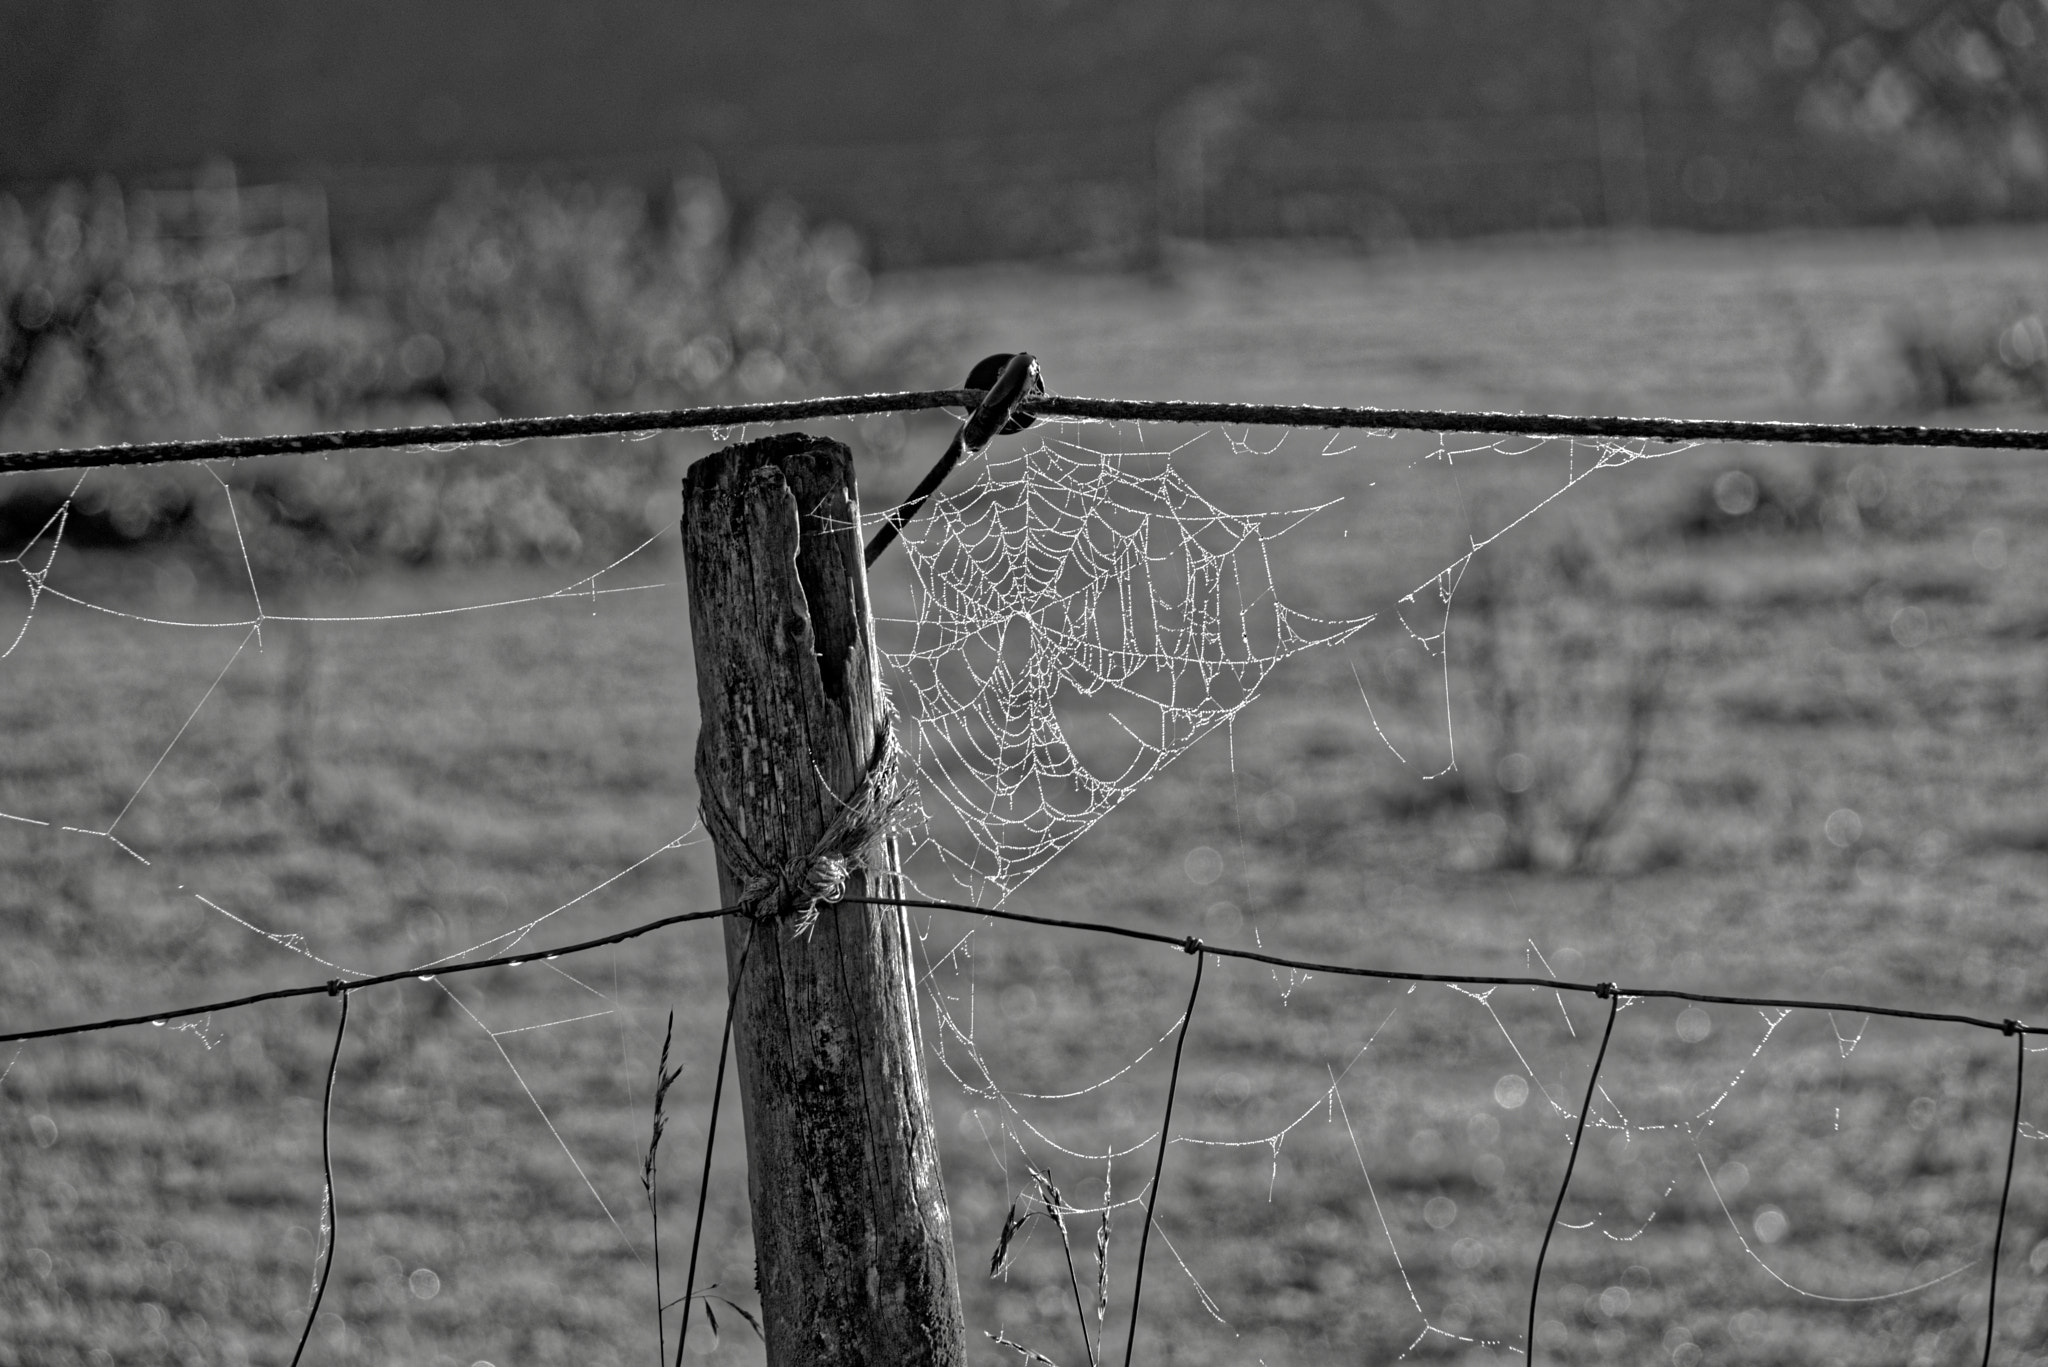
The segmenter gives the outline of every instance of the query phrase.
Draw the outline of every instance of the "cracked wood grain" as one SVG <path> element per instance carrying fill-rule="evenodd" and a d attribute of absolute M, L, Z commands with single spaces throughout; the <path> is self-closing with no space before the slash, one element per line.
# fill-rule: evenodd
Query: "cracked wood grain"
<path fill-rule="evenodd" d="M 771 1365 L 963 1364 L 964 1330 L 914 1003 L 906 914 L 899 906 L 827 905 L 809 938 L 791 936 L 786 919 L 760 923 L 752 953 L 738 962 L 749 926 L 738 916 L 726 920 L 728 971 L 743 974 L 734 1025 L 761 1299 Z M 850 451 L 833 441 L 791 432 L 727 448 L 696 462 L 685 475 L 683 540 L 702 717 L 696 759 L 700 791 L 721 794 L 741 836 L 771 864 L 810 851 L 865 774 L 888 718 L 879 685 Z M 845 896 L 887 898 L 898 893 L 893 870 L 855 872 Z M 741 883 L 722 850 L 718 862 L 722 901 L 736 901 Z"/>

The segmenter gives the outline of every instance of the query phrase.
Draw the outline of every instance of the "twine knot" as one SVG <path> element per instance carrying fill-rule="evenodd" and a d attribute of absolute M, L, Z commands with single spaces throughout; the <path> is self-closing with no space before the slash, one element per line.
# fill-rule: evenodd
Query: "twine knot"
<path fill-rule="evenodd" d="M 329 979 L 326 985 L 326 993 L 331 997 L 340 996 L 344 990 L 343 981 L 339 978 Z"/>
<path fill-rule="evenodd" d="M 908 797 L 901 784 L 901 751 L 887 716 L 881 722 L 868 772 L 810 851 L 776 862 L 765 858 L 740 831 L 732 815 L 715 793 L 705 791 L 700 812 L 718 853 L 742 883 L 738 908 L 752 919 L 763 920 L 793 913 L 795 933 L 806 937 L 814 928 L 821 906 L 838 903 L 845 896 L 847 883 L 856 873 L 883 867 L 879 856 L 889 836 L 897 829 Z"/>
<path fill-rule="evenodd" d="M 1615 985 L 1610 982 L 1601 982 L 1595 985 L 1596 996 L 1600 999 L 1604 1000 L 1614 995 L 1617 990 Z"/>
<path fill-rule="evenodd" d="M 1204 947 L 1203 942 L 1197 937 L 1190 935 L 1184 939 L 1181 945 L 1183 952 L 1192 955 L 1200 953 Z"/>
<path fill-rule="evenodd" d="M 2013 1036 L 2021 1030 L 2021 1024 L 2017 1019 L 2008 1018 L 2003 1021 L 2003 1033 L 2007 1036 Z"/>

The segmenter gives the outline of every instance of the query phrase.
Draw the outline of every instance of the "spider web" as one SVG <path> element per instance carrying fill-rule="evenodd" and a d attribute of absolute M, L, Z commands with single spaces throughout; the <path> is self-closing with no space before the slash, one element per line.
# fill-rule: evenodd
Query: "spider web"
<path fill-rule="evenodd" d="M 1063 424 L 1058 434 L 992 447 L 962 489 L 934 498 L 905 540 L 913 581 L 910 616 L 881 622 L 928 823 L 920 846 L 962 890 L 1001 901 L 1183 753 L 1252 706 L 1273 671 L 1296 654 L 1349 642 L 1381 615 L 1356 601 L 1340 614 L 1306 613 L 1284 600 L 1279 542 L 1344 501 L 1328 499 L 1278 511 L 1234 511 L 1204 493 L 1183 467 L 1191 454 L 1237 467 L 1219 483 L 1242 492 L 1246 472 L 1272 466 L 1291 433 L 1262 448 L 1244 434 L 1209 429 L 1167 444 L 1146 444 L 1142 426 L 1126 449 L 1092 447 L 1094 428 Z M 1497 527 L 1467 537 L 1452 559 L 1393 604 L 1412 640 L 1448 673 L 1446 638 L 1451 600 L 1474 556 L 1592 474 L 1668 452 L 1641 442 L 1567 442 L 1564 478 Z M 1461 455 L 1522 456 L 1555 444 L 1510 439 L 1471 447 L 1444 442 L 1410 467 L 1452 469 Z M 1330 436 L 1317 453 L 1319 471 L 1360 449 Z"/>
<path fill-rule="evenodd" d="M 982 460 L 966 489 L 937 499 L 906 546 L 915 578 L 917 614 L 889 662 L 910 694 L 910 751 L 926 800 L 940 802 L 972 845 L 933 844 L 961 886 L 1005 896 L 1176 757 L 1252 704 L 1270 671 L 1294 653 L 1347 639 L 1365 623 L 1317 620 L 1280 601 L 1270 546 L 1321 509 L 1236 515 L 1204 497 L 1174 463 L 1175 449 L 1109 455 L 1057 438 Z"/>

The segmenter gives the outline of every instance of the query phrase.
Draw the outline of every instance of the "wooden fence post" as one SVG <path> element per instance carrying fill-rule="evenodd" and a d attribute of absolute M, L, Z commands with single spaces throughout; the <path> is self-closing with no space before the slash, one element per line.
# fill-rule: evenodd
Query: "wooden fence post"
<path fill-rule="evenodd" d="M 893 845 L 858 827 L 880 797 L 870 769 L 895 764 L 877 669 L 850 451 L 839 443 L 793 432 L 727 448 L 695 462 L 684 479 L 683 541 L 701 710 L 696 770 L 725 904 L 756 900 L 763 916 L 726 918 L 727 970 L 739 983 L 733 1030 L 746 1136 L 759 1291 L 772 1367 L 955 1367 L 965 1361 L 963 1317 L 922 1060 L 906 915 L 901 908 L 823 904 L 809 933 L 799 933 L 787 911 L 839 871 L 810 858 L 822 843 L 858 847 L 844 871 L 846 897 L 891 897 L 897 884 Z"/>

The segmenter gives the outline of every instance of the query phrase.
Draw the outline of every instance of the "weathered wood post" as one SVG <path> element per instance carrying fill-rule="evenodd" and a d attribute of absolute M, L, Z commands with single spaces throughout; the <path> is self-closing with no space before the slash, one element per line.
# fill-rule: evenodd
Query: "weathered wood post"
<path fill-rule="evenodd" d="M 904 1367 L 965 1362 L 963 1319 L 922 1060 L 905 913 L 899 908 L 823 903 L 808 934 L 797 933 L 790 911 L 843 872 L 845 897 L 891 897 L 897 885 L 893 848 L 872 822 L 895 761 L 876 664 L 851 453 L 837 442 L 793 432 L 727 448 L 694 463 L 684 481 L 683 538 L 701 711 L 696 769 L 725 903 L 753 902 L 761 914 L 725 920 L 728 971 L 739 983 L 733 1030 L 748 1152 L 750 1196 L 768 1359 L 775 1367 Z"/>

